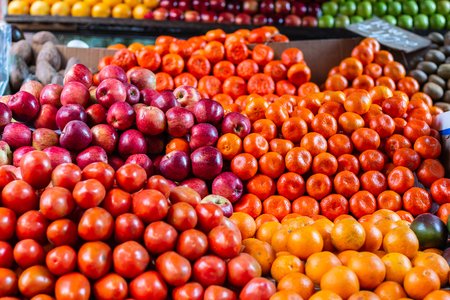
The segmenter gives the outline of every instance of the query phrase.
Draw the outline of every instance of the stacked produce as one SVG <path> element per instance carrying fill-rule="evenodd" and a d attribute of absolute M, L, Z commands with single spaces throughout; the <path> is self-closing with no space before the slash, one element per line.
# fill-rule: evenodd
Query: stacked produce
<path fill-rule="evenodd" d="M 241 0 L 180 0 L 176 1 L 168 0 L 92 0 L 84 1 L 72 0 L 68 1 L 24 0 L 11 0 L 8 6 L 8 14 L 17 15 L 42 15 L 106 18 L 108 17 L 121 18 L 148 19 L 162 21 L 168 20 L 177 21 L 232 24 L 243 25 L 264 25 L 269 24 L 292 26 L 317 26 L 317 18 L 320 14 L 320 4 L 315 2 L 280 0 Z"/>
<path fill-rule="evenodd" d="M 347 1 L 329 1 L 322 4 L 322 10 L 323 14 L 319 19 L 318 26 L 323 28 L 344 27 L 352 23 L 356 23 L 375 16 L 381 18 L 390 23 L 407 29 L 412 29 L 425 30 L 429 29 L 436 30 L 450 29 L 450 1 L 444 0 L 435 1 L 431 0 L 424 0 L 418 1 L 414 0 L 396 1 L 357 1 L 349 0 Z"/>
<path fill-rule="evenodd" d="M 322 91 L 310 81 L 301 50 L 288 48 L 281 55 L 281 72 L 258 73 L 273 62 L 273 52 L 259 44 L 251 53 L 257 72 L 246 78 L 236 71 L 232 89 L 218 78 L 202 73 L 209 62 L 207 47 L 214 42 L 221 61 L 235 68 L 249 56 L 245 38 L 237 34 L 223 35 L 221 31 L 213 31 L 200 39 L 209 41 L 189 54 L 170 49 L 185 48 L 183 41 L 163 36 L 154 48 L 135 50 L 121 49 L 112 57 L 102 59 L 98 74 L 92 74 L 86 66 L 76 64 L 64 75 L 64 85 L 44 85 L 32 80 L 13 95 L 2 97 L 0 125 L 2 129 L 0 180 L 1 197 L 0 220 L 0 296 L 36 299 L 169 299 L 263 299 L 398 299 L 406 297 L 430 300 L 448 298 L 449 273 L 448 220 L 450 213 L 450 182 L 439 159 L 442 150 L 439 133 L 430 127 L 435 115 L 441 112 L 426 93 L 419 92 L 419 83 L 373 39 L 365 39 L 330 73 Z M 283 78 L 294 87 L 291 92 L 274 94 L 276 78 Z M 153 75 L 156 54 L 162 55 L 162 69 L 174 73 L 164 77 Z M 188 72 L 195 76 L 175 87 L 176 77 Z M 215 78 L 220 82 L 214 91 L 213 84 L 200 85 L 204 78 Z M 266 27 L 255 35 L 269 40 Z M 137 63 L 142 50 L 154 52 Z M 188 63 L 201 57 L 200 63 Z M 175 54 L 181 58 L 170 61 Z"/>

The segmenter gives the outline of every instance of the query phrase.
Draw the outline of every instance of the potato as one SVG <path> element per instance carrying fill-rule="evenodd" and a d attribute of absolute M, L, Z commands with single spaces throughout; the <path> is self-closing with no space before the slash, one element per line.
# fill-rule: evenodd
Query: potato
<path fill-rule="evenodd" d="M 38 61 L 36 68 L 36 76 L 41 83 L 46 84 L 50 84 L 52 80 L 52 77 L 57 74 L 56 70 L 55 70 L 50 63 L 44 60 L 40 60 L 42 61 Z"/>
<path fill-rule="evenodd" d="M 444 94 L 443 88 L 441 87 L 437 84 L 432 82 L 429 82 L 425 84 L 423 88 L 423 92 L 424 92 L 430 96 L 434 101 L 439 100 Z"/>
<path fill-rule="evenodd" d="M 70 70 L 73 65 L 81 63 L 80 62 L 80 60 L 78 58 L 74 57 L 70 57 L 67 61 L 65 68 L 65 72 L 64 74 L 69 70 Z"/>
<path fill-rule="evenodd" d="M 420 85 L 424 84 L 427 80 L 427 75 L 424 71 L 416 69 L 414 70 L 413 70 L 408 74 L 417 80 Z"/>
<path fill-rule="evenodd" d="M 55 46 L 52 42 L 46 42 L 37 56 L 36 65 L 40 64 L 38 63 L 43 60 L 48 62 L 55 70 L 59 70 L 61 67 L 61 62 L 62 60 L 61 55 Z"/>
<path fill-rule="evenodd" d="M 432 82 L 437 84 L 438 85 L 442 88 L 445 89 L 446 85 L 446 81 L 437 75 L 433 74 L 429 76 L 428 81 L 428 82 Z"/>
<path fill-rule="evenodd" d="M 432 50 L 434 49 L 430 50 L 425 54 L 425 60 L 427 61 L 431 61 L 439 65 L 440 64 L 444 62 L 446 58 L 445 54 L 438 50 Z"/>
<path fill-rule="evenodd" d="M 450 79 L 450 64 L 446 64 L 448 63 L 440 65 L 437 71 L 437 74 L 442 78 L 445 80 L 446 80 Z"/>
<path fill-rule="evenodd" d="M 433 32 L 428 35 L 428 39 L 429 39 L 434 43 L 440 45 L 442 45 L 444 42 L 444 37 L 441 33 L 435 32 Z"/>
<path fill-rule="evenodd" d="M 434 62 L 427 61 L 423 61 L 418 64 L 416 68 L 423 71 L 428 74 L 434 74 L 436 71 L 438 67 Z"/>
<path fill-rule="evenodd" d="M 450 110 L 450 109 L 448 109 L 450 106 L 450 91 L 446 91 L 442 100 L 446 106 L 445 112 L 446 111 Z M 438 102 L 434 105 L 437 105 L 437 103 L 441 103 L 443 102 Z M 444 109 L 443 107 L 440 108 Z"/>
<path fill-rule="evenodd" d="M 63 85 L 64 81 L 64 76 L 58 73 L 54 74 L 56 75 L 53 75 L 50 83 L 53 84 Z"/>
<path fill-rule="evenodd" d="M 11 58 L 10 63 L 9 74 L 10 78 L 9 80 L 12 91 L 15 92 L 19 90 L 22 84 L 25 79 L 29 74 L 29 70 L 27 65 L 25 61 L 24 61 L 22 57 L 16 55 L 12 55 Z"/>
<path fill-rule="evenodd" d="M 48 31 L 42 31 L 35 33 L 32 38 L 33 43 L 39 44 L 42 45 L 50 41 L 51 42 L 54 44 L 58 44 L 59 41 L 58 40 L 54 34 Z"/>
<path fill-rule="evenodd" d="M 33 59 L 33 50 L 30 44 L 25 40 L 21 40 L 17 42 L 12 44 L 10 52 L 14 55 L 20 56 L 27 64 L 31 64 Z"/>

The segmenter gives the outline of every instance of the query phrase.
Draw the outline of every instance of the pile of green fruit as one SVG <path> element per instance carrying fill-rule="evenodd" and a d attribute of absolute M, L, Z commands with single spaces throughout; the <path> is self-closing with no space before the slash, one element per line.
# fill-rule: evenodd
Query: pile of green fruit
<path fill-rule="evenodd" d="M 335 0 L 322 3 L 322 10 L 323 14 L 319 19 L 318 26 L 324 28 L 342 28 L 350 24 L 357 23 L 373 17 L 379 17 L 394 25 L 407 29 L 429 30 L 427 29 L 438 30 L 450 29 L 450 1 L 446 0 L 432 1 L 434 0 L 386 0 L 382 1 L 372 0 L 373 1 L 366 0 L 362 1 L 356 0 Z"/>

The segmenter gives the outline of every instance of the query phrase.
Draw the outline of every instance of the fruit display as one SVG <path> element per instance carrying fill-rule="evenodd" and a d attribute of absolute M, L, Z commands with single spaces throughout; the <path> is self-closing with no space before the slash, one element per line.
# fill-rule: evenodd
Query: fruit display
<path fill-rule="evenodd" d="M 311 2 L 284 0 L 191 0 L 179 0 L 175 1 L 169 0 L 119 0 L 57 1 L 35 0 L 28 1 L 20 0 L 11 0 L 8 6 L 8 14 L 15 15 L 21 15 L 28 14 L 38 16 L 46 15 L 59 16 L 87 17 L 102 18 L 124 18 L 145 19 L 163 21 L 169 20 L 174 21 L 216 23 L 244 25 L 263 25 L 270 24 L 292 26 L 317 26 L 317 16 L 321 15 L 320 4 L 315 1 Z"/>
<path fill-rule="evenodd" d="M 427 30 L 429 29 L 436 30 L 450 29 L 450 1 L 444 0 L 435 1 L 431 0 L 422 0 L 418 1 L 414 0 L 395 1 L 367 1 L 369 0 L 357 1 L 350 0 L 346 1 L 329 1 L 322 4 L 322 10 L 323 14 L 319 19 L 318 26 L 323 28 L 344 27 L 352 23 L 356 23 L 372 17 L 379 17 L 392 24 L 407 29 Z"/>
<path fill-rule="evenodd" d="M 301 50 L 287 46 L 276 60 L 274 50 L 265 44 L 268 40 L 285 39 L 273 26 L 227 34 L 217 29 L 186 41 L 167 36 L 158 37 L 154 46 L 115 45 L 116 54 L 100 60 L 97 73 L 82 64 L 74 64 L 65 73 L 62 84 L 46 84 L 33 80 L 26 81 L 17 93 L 0 98 L 0 296 L 9 299 L 174 299 L 274 300 L 293 299 L 449 299 L 450 249 L 449 238 L 450 181 L 439 158 L 443 151 L 439 132 L 431 127 L 435 116 L 443 112 L 420 85 L 391 54 L 371 38 L 363 39 L 339 65 L 331 69 L 323 86 L 310 82 L 311 72 Z"/>

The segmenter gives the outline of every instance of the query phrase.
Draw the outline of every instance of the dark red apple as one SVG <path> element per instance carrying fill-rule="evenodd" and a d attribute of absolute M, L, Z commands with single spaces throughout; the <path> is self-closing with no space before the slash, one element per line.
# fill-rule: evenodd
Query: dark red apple
<path fill-rule="evenodd" d="M 169 135 L 173 137 L 182 137 L 186 135 L 194 124 L 194 116 L 188 109 L 181 107 L 171 107 L 166 113 L 167 126 Z"/>
<path fill-rule="evenodd" d="M 143 135 L 140 131 L 133 129 L 129 129 L 121 134 L 119 139 L 118 146 L 118 151 L 121 157 L 126 158 L 134 154 L 143 154 L 147 153 L 147 146 L 146 141 Z"/>
<path fill-rule="evenodd" d="M 210 6 L 210 10 L 213 11 L 220 12 L 224 10 L 226 6 L 226 1 L 224 0 L 209 0 Z"/>
<path fill-rule="evenodd" d="M 101 162 L 108 163 L 108 158 L 107 154 L 104 149 L 98 146 L 90 146 L 78 154 L 76 158 L 76 164 L 82 169 L 88 165 L 95 162 Z"/>
<path fill-rule="evenodd" d="M 147 89 L 145 88 L 151 89 L 155 89 L 156 87 L 156 78 L 154 73 L 148 69 L 139 67 L 136 67 L 129 71 L 127 74 L 129 82 L 134 85 L 140 90 Z"/>
<path fill-rule="evenodd" d="M 144 19 L 153 20 L 154 18 L 154 16 L 153 11 L 149 11 L 144 14 Z"/>
<path fill-rule="evenodd" d="M 48 128 L 54 130 L 58 129 L 56 122 L 56 117 L 58 110 L 59 109 L 54 106 L 49 104 L 46 104 L 42 105 L 37 117 L 34 121 L 34 127 L 37 128 Z"/>
<path fill-rule="evenodd" d="M 179 0 L 178 2 L 178 6 L 177 6 L 180 10 L 185 11 L 190 9 L 191 7 L 191 1 L 187 0 Z"/>
<path fill-rule="evenodd" d="M 4 128 L 4 126 L 5 126 L 11 122 L 12 118 L 12 113 L 9 107 L 4 103 L 0 102 L 0 130 Z"/>
<path fill-rule="evenodd" d="M 296 15 L 302 17 L 306 15 L 308 11 L 308 8 L 304 2 L 300 1 L 295 1 L 292 5 L 291 13 Z"/>
<path fill-rule="evenodd" d="M 179 21 L 184 19 L 184 11 L 178 8 L 171 8 L 169 11 L 169 20 L 174 21 Z"/>
<path fill-rule="evenodd" d="M 218 133 L 216 127 L 208 123 L 200 123 L 193 126 L 190 131 L 190 139 L 189 144 L 191 151 L 192 151 L 201 147 L 208 146 L 214 146 L 219 138 Z"/>
<path fill-rule="evenodd" d="M 161 160 L 159 165 L 159 169 L 162 175 L 167 178 L 174 181 L 181 181 L 185 179 L 189 175 L 191 167 L 189 158 L 188 154 L 183 151 L 175 150 L 165 155 Z"/>
<path fill-rule="evenodd" d="M 321 7 L 319 3 L 309 3 L 308 6 L 308 15 L 312 16 L 317 17 L 320 15 L 321 11 Z"/>
<path fill-rule="evenodd" d="M 10 98 L 7 104 L 10 109 L 12 113 L 12 116 L 15 120 L 23 122 L 30 122 L 34 120 L 37 116 L 39 112 L 40 106 L 38 100 L 31 94 L 25 91 L 19 91 Z"/>
<path fill-rule="evenodd" d="M 164 21 L 168 19 L 169 13 L 168 9 L 161 7 L 157 8 L 153 11 L 153 19 L 159 21 Z"/>
<path fill-rule="evenodd" d="M 200 203 L 202 204 L 211 203 L 217 205 L 222 210 L 223 216 L 228 217 L 226 218 L 230 217 L 233 213 L 233 206 L 231 202 L 226 198 L 222 196 L 218 195 L 210 194 L 212 195 L 208 195 L 202 199 Z"/>
<path fill-rule="evenodd" d="M 192 10 L 188 10 L 184 12 L 184 18 L 186 22 L 200 22 L 201 18 L 200 17 L 200 13 L 196 11 Z"/>
<path fill-rule="evenodd" d="M 127 160 L 126 159 L 125 164 L 136 164 L 140 166 L 146 171 L 147 177 L 149 177 L 153 175 L 153 163 L 151 159 L 145 154 L 136 154 L 129 156 Z"/>
<path fill-rule="evenodd" d="M 240 0 L 234 0 L 230 1 L 227 1 L 225 10 L 232 13 L 232 14 L 236 14 L 240 13 L 242 7 L 241 2 Z"/>
<path fill-rule="evenodd" d="M 87 118 L 87 124 L 91 126 L 103 123 L 106 121 L 106 109 L 101 105 L 97 103 L 90 105 L 86 110 Z"/>
<path fill-rule="evenodd" d="M 316 17 L 312 16 L 304 16 L 302 20 L 302 25 L 305 27 L 317 27 L 318 23 L 318 21 Z"/>
<path fill-rule="evenodd" d="M 148 154 L 153 155 L 159 155 L 164 153 L 165 148 L 166 144 L 165 141 L 164 134 L 156 136 L 147 136 L 146 139 L 147 144 Z"/>
<path fill-rule="evenodd" d="M 226 133 L 233 133 L 237 135 L 242 139 L 250 133 L 251 129 L 251 123 L 249 119 L 245 116 L 239 113 L 235 112 L 230 112 L 232 113 L 227 114 L 223 119 L 221 127 L 221 131 L 222 135 Z"/>
<path fill-rule="evenodd" d="M 78 120 L 74 120 L 67 123 L 62 132 L 59 141 L 61 146 L 65 148 L 70 151 L 80 151 L 88 147 L 92 140 L 92 134 L 88 126 L 83 122 Z"/>
<path fill-rule="evenodd" d="M 257 14 L 253 16 L 252 21 L 253 25 L 263 25 L 267 24 L 267 17 L 265 15 L 259 14 Z"/>
<path fill-rule="evenodd" d="M 132 106 L 126 102 L 115 102 L 108 110 L 106 119 L 108 124 L 119 130 L 125 130 L 129 128 L 134 124 L 135 118 L 135 114 L 134 110 Z"/>
<path fill-rule="evenodd" d="M 235 20 L 235 24 L 240 25 L 251 25 L 252 21 L 252 19 L 250 15 L 246 13 L 240 13 L 236 15 Z"/>
<path fill-rule="evenodd" d="M 166 117 L 163 111 L 156 107 L 151 106 L 147 106 L 143 106 L 138 108 L 136 112 L 136 126 L 139 131 L 146 135 L 156 135 L 160 134 L 164 132 L 166 128 Z"/>
<path fill-rule="evenodd" d="M 99 81 L 101 82 L 106 79 L 110 79 L 110 78 L 119 80 L 123 83 L 127 83 L 128 81 L 126 74 L 126 72 L 121 67 L 114 65 L 107 65 L 98 73 Z"/>
<path fill-rule="evenodd" d="M 117 132 L 111 125 L 105 124 L 97 124 L 91 128 L 92 136 L 92 145 L 99 146 L 105 150 L 107 154 L 112 154 L 116 148 L 119 138 Z"/>
<path fill-rule="evenodd" d="M 204 23 L 212 23 L 216 22 L 217 18 L 217 14 L 215 12 L 211 11 L 202 11 L 200 17 L 201 15 L 201 21 Z"/>
<path fill-rule="evenodd" d="M 117 156 L 110 156 L 108 159 L 108 164 L 112 166 L 115 171 L 116 171 L 125 164 L 124 160 L 121 158 Z"/>
<path fill-rule="evenodd" d="M 126 101 L 127 102 L 131 105 L 134 105 L 138 103 L 140 99 L 140 94 L 139 90 L 136 86 L 127 83 L 126 86 L 126 90 L 127 94 Z"/>
<path fill-rule="evenodd" d="M 15 167 L 19 167 L 20 163 L 21 160 L 26 153 L 33 151 L 35 151 L 34 147 L 30 146 L 24 146 L 17 149 L 13 152 L 13 164 Z"/>
<path fill-rule="evenodd" d="M 214 180 L 212 184 L 212 194 L 218 195 L 222 196 L 226 198 L 232 203 L 234 203 L 239 200 L 242 196 L 244 187 L 242 181 L 234 173 L 230 172 L 225 172 L 218 175 Z"/>
<path fill-rule="evenodd" d="M 291 5 L 290 1 L 286 0 L 277 0 L 275 3 L 275 13 L 279 16 L 284 16 L 289 14 L 291 10 Z"/>
<path fill-rule="evenodd" d="M 160 93 L 160 97 L 152 97 L 150 104 L 152 106 L 158 107 L 160 109 L 164 112 L 166 113 L 170 108 L 180 106 L 180 104 L 177 100 L 172 91 L 163 91 L 161 92 Z"/>
<path fill-rule="evenodd" d="M 67 123 L 73 120 L 77 120 L 81 121 L 85 123 L 87 122 L 87 115 L 85 110 L 81 105 L 77 104 L 69 104 L 63 106 L 57 111 L 56 116 L 56 123 L 57 127 L 61 130 L 63 130 Z"/>
<path fill-rule="evenodd" d="M 159 6 L 167 9 L 170 9 L 177 6 L 177 1 L 169 0 L 162 0 L 159 2 Z"/>
<path fill-rule="evenodd" d="M 298 27 L 302 25 L 302 21 L 300 17 L 297 15 L 292 14 L 285 17 L 285 26 L 292 27 Z"/>
<path fill-rule="evenodd" d="M 244 0 L 242 6 L 242 12 L 250 15 L 256 14 L 258 11 L 259 5 L 257 0 Z"/>
<path fill-rule="evenodd" d="M 197 177 L 204 180 L 210 180 L 214 178 L 221 173 L 223 165 L 223 161 L 221 153 L 214 147 L 210 146 L 206 146 L 198 149 L 191 153 L 190 158 L 191 158 L 192 170 L 193 174 Z"/>
<path fill-rule="evenodd" d="M 6 142 L 11 148 L 16 149 L 25 146 L 30 146 L 32 143 L 32 133 L 30 129 L 26 125 L 19 123 L 10 123 L 4 127 L 2 136 L 2 140 Z"/>
<path fill-rule="evenodd" d="M 75 64 L 67 71 L 64 77 L 64 85 L 65 85 L 70 82 L 77 82 L 81 83 L 87 88 L 91 87 L 92 83 L 92 74 L 90 71 L 85 65 L 81 64 Z"/>
<path fill-rule="evenodd" d="M 96 90 L 96 96 L 98 103 L 102 105 L 106 108 L 111 107 L 114 103 L 119 102 L 125 102 L 127 98 L 127 91 L 125 85 L 120 81 L 113 78 L 109 78 L 102 81 L 99 85 Z"/>
<path fill-rule="evenodd" d="M 271 15 L 274 13 L 275 9 L 275 4 L 273 0 L 262 0 L 260 4 L 260 6 L 259 10 L 262 14 L 267 15 Z"/>
<path fill-rule="evenodd" d="M 32 135 L 32 146 L 37 150 L 41 151 L 49 147 L 53 146 L 57 146 L 59 142 L 59 138 L 56 132 L 53 130 L 46 128 L 39 128 L 35 130 L 34 131 Z"/>
<path fill-rule="evenodd" d="M 210 123 L 214 125 L 218 125 L 222 121 L 224 114 L 224 110 L 222 106 L 219 102 L 209 99 L 202 99 L 197 102 L 192 110 L 196 119 L 197 123 Z"/>
<path fill-rule="evenodd" d="M 233 14 L 229 12 L 221 12 L 218 17 L 217 22 L 221 24 L 233 24 L 235 22 L 235 18 Z"/>
<path fill-rule="evenodd" d="M 191 0 L 193 9 L 201 13 L 206 12 L 210 10 L 210 2 L 206 0 Z"/>
<path fill-rule="evenodd" d="M 144 89 L 140 91 L 140 103 L 142 103 L 146 105 L 151 105 L 152 101 L 158 102 L 162 101 L 162 99 L 156 100 L 154 99 L 161 98 L 162 98 L 161 94 L 157 91 L 152 89 Z"/>
<path fill-rule="evenodd" d="M 42 90 L 41 91 L 39 101 L 41 105 L 48 104 L 52 105 L 56 107 L 61 107 L 60 96 L 63 89 L 64 88 L 60 85 L 56 84 L 50 84 L 45 86 L 44 86 Z"/>
<path fill-rule="evenodd" d="M 73 104 L 78 104 L 84 107 L 88 106 L 90 98 L 90 94 L 89 90 L 86 86 L 81 83 L 76 81 L 72 81 L 64 85 L 60 98 L 62 105 Z"/>
<path fill-rule="evenodd" d="M 55 168 L 59 165 L 65 163 L 72 163 L 72 160 L 71 153 L 67 150 L 63 148 L 55 146 L 51 147 L 50 147 L 43 150 L 49 157 L 51 161 L 51 164 L 53 169 Z"/>
<path fill-rule="evenodd" d="M 208 187 L 205 181 L 201 179 L 197 178 L 191 178 L 185 180 L 180 183 L 181 186 L 186 186 L 191 188 L 197 192 L 203 198 L 207 196 L 209 194 Z"/>

